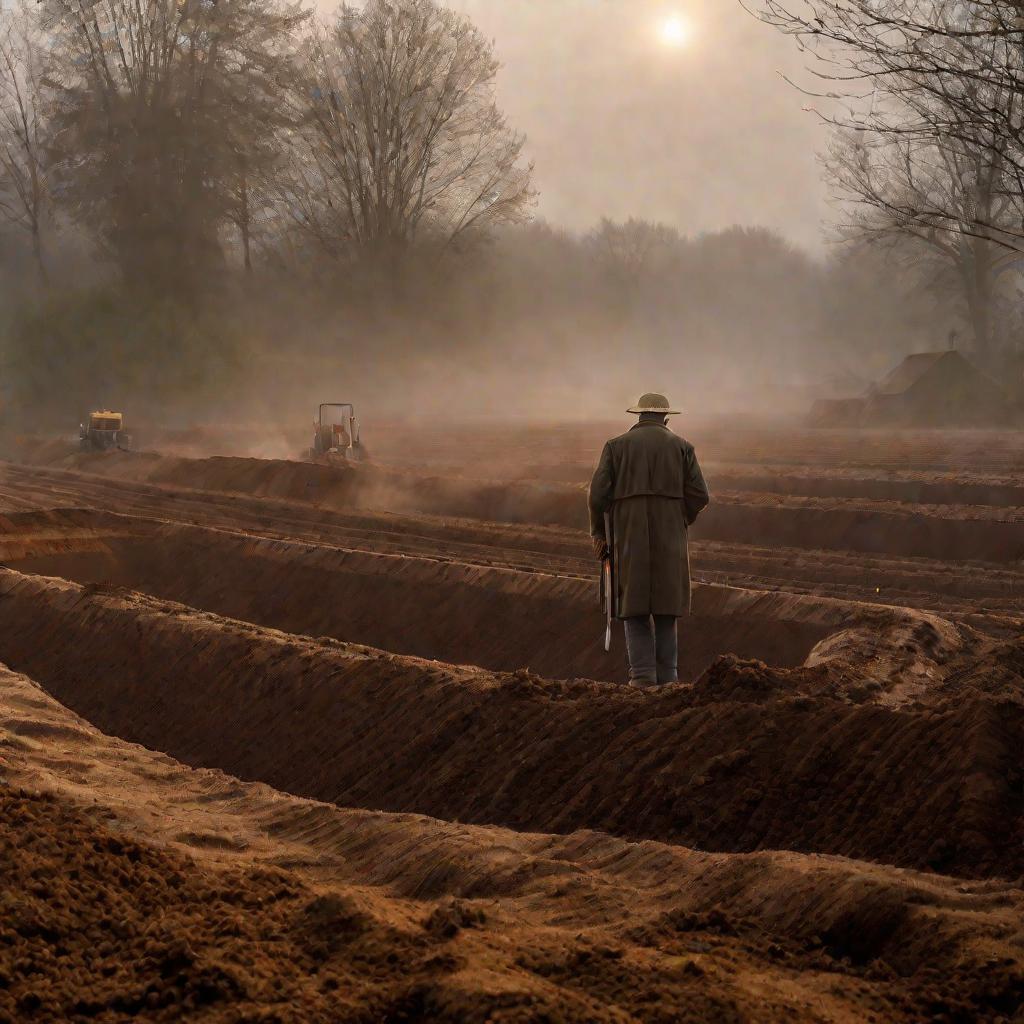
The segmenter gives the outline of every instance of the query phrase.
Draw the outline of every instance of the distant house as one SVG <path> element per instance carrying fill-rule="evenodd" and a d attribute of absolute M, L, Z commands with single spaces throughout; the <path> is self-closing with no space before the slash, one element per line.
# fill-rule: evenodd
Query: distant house
<path fill-rule="evenodd" d="M 921 426 L 978 426 L 1003 424 L 1010 420 L 1012 412 L 1008 397 L 998 383 L 979 370 L 957 350 L 910 355 L 868 395 L 867 422 Z"/>
<path fill-rule="evenodd" d="M 1017 352 L 1006 357 L 1000 373 L 1000 382 L 1004 384 L 1007 391 L 1019 412 L 1024 412 L 1024 352 Z"/>
<path fill-rule="evenodd" d="M 959 351 L 949 350 L 910 355 L 882 381 L 871 388 L 862 399 L 822 400 L 815 403 L 807 420 L 814 426 L 912 426 L 929 427 L 950 426 L 961 427 L 1006 425 L 1014 419 L 1014 411 L 1009 396 L 997 382 L 982 372 Z"/>

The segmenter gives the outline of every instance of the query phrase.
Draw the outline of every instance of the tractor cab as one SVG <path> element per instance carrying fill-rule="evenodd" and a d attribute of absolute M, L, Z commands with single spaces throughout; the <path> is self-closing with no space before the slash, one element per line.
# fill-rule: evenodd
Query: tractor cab
<path fill-rule="evenodd" d="M 122 413 L 106 410 L 90 412 L 87 424 L 80 424 L 80 445 L 83 450 L 106 450 L 129 447 L 132 439 L 124 432 L 124 418 Z"/>
<path fill-rule="evenodd" d="M 313 445 L 310 450 L 310 458 L 315 462 L 360 461 L 366 456 L 361 442 L 359 425 L 355 417 L 354 406 L 350 403 L 324 403 L 319 406 L 318 416 L 314 423 Z"/>

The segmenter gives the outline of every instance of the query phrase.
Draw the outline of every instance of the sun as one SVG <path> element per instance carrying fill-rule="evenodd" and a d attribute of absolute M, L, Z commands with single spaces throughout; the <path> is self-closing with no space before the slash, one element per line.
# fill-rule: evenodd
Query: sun
<path fill-rule="evenodd" d="M 685 17 L 680 14 L 672 14 L 663 19 L 659 27 L 658 33 L 661 41 L 665 46 L 672 48 L 682 48 L 689 43 L 692 33 L 691 25 Z"/>

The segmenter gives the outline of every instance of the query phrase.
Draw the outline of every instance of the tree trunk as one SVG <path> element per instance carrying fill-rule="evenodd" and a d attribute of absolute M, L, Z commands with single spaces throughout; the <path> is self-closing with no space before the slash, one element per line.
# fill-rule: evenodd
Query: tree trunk
<path fill-rule="evenodd" d="M 253 268 L 251 258 L 250 238 L 249 227 L 247 218 L 243 218 L 241 228 L 244 256 L 244 269 L 247 277 L 252 275 Z"/>
<path fill-rule="evenodd" d="M 250 215 L 248 199 L 247 177 L 243 161 L 241 177 L 241 213 L 239 225 L 242 237 L 244 257 L 244 269 L 247 277 L 252 276 L 252 269 L 250 235 Z"/>
<path fill-rule="evenodd" d="M 38 223 L 33 223 L 32 228 L 32 241 L 33 253 L 36 266 L 40 286 L 46 288 L 49 284 L 49 275 L 44 256 L 40 230 Z"/>
<path fill-rule="evenodd" d="M 993 270 L 991 248 L 991 243 L 982 238 L 973 238 L 971 246 L 972 263 L 968 291 L 968 302 L 976 354 L 983 360 L 989 358 L 991 346 L 991 323 L 993 292 Z"/>

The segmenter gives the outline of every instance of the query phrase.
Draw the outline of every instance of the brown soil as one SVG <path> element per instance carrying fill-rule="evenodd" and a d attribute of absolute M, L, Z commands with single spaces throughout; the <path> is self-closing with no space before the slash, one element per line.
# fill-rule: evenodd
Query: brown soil
<path fill-rule="evenodd" d="M 1022 1005 L 1021 895 L 993 884 L 955 885 L 942 878 L 785 854 L 725 858 L 647 843 L 637 847 L 590 832 L 565 838 L 450 825 L 430 819 L 344 811 L 290 798 L 213 773 L 188 770 L 166 757 L 105 737 L 55 703 L 25 678 L 0 670 L 0 741 L 6 775 L 0 787 L 0 1018 L 9 1021 L 352 1021 L 857 1021 L 904 1022 L 941 1014 L 950 1021 L 997 1020 Z"/>
<path fill-rule="evenodd" d="M 349 898 L 316 895 L 283 871 L 200 872 L 185 856 L 143 844 L 101 825 L 54 798 L 8 790 L 0 793 L 0 870 L 3 876 L 4 912 L 0 933 L 0 1021 L 151 1020 L 155 1021 L 264 1019 L 283 1013 L 293 1020 L 380 1019 L 413 1001 L 416 990 L 434 973 L 423 966 L 441 945 L 428 934 L 401 930 L 374 919 Z"/>
<path fill-rule="evenodd" d="M 545 677 L 623 681 L 626 673 L 622 641 L 611 656 L 603 651 L 603 623 L 592 581 L 394 555 L 319 547 L 176 525 L 156 526 L 143 532 L 139 523 L 133 536 L 111 536 L 100 545 L 91 539 L 78 551 L 36 555 L 23 550 L 31 541 L 18 538 L 23 557 L 6 557 L 5 564 L 21 571 L 91 583 L 116 584 L 236 618 L 300 634 L 326 636 L 426 658 L 507 671 L 530 669 Z M 684 623 L 681 671 L 685 679 L 697 678 L 719 655 L 730 653 L 784 667 L 800 665 L 818 641 L 859 618 L 860 605 L 697 585 L 694 595 L 694 615 Z"/>
<path fill-rule="evenodd" d="M 817 668 L 785 672 L 723 658 L 693 687 L 678 686 L 656 696 L 588 682 L 550 684 L 525 674 L 501 676 L 270 632 L 157 601 L 8 572 L 0 575 L 0 659 L 39 680 L 50 692 L 103 729 L 198 765 L 215 766 L 290 792 L 351 806 L 422 812 L 445 818 L 559 832 L 591 828 L 721 850 L 788 849 L 832 853 L 966 874 L 1014 876 L 1024 871 L 1021 773 L 1016 754 L 1024 727 L 1020 677 L 1010 672 L 1013 688 L 993 695 L 971 680 L 983 679 L 991 658 L 1024 666 L 1019 640 L 998 648 L 970 633 L 924 619 L 915 627 L 880 616 L 868 633 L 890 630 L 891 646 L 872 651 L 867 666 L 858 647 L 840 642 L 818 653 Z"/>
<path fill-rule="evenodd" d="M 373 438 L 377 464 L 349 470 L 204 454 L 234 446 L 210 432 L 173 438 L 176 454 L 81 455 L 62 443 L 20 445 L 20 465 L 0 464 L 0 563 L 41 576 L 0 568 L 0 659 L 33 678 L 0 671 L 0 1020 L 525 1021 L 1007 1021 L 1024 1016 L 1024 775 L 1018 763 L 1024 720 L 1024 525 L 1019 482 L 1024 446 L 1016 435 L 832 433 L 708 427 L 695 436 L 717 500 L 693 538 L 697 613 L 683 636 L 688 683 L 651 694 L 618 686 L 623 652 L 605 657 L 581 488 L 609 427 L 453 430 L 407 434 L 389 422 Z"/>
<path fill-rule="evenodd" d="M 129 481 L 305 502 L 336 510 L 357 506 L 503 522 L 547 524 L 582 528 L 586 521 L 584 486 L 528 482 L 493 482 L 401 472 L 372 465 L 339 468 L 284 461 L 220 457 L 197 460 L 146 453 L 84 453 L 48 446 L 30 450 L 27 457 L 55 465 Z M 694 529 L 695 539 L 735 543 L 757 538 L 759 543 L 785 547 L 804 547 L 941 559 L 956 551 L 959 560 L 1015 562 L 1024 560 L 1024 510 L 970 505 L 912 505 L 893 502 L 792 497 L 718 490 L 711 475 L 714 503 Z"/>
<path fill-rule="evenodd" d="M 1011 480 L 1024 472 L 1024 435 L 1019 431 L 967 430 L 829 430 L 800 428 L 778 422 L 751 422 L 731 414 L 716 422 L 696 421 L 685 415 L 672 424 L 694 443 L 704 465 L 811 466 L 816 475 L 841 470 L 893 475 L 920 472 L 1000 476 Z M 619 416 L 612 419 L 574 424 L 550 423 L 431 424 L 429 430 L 416 423 L 390 420 L 372 425 L 374 456 L 415 465 L 452 466 L 471 473 L 501 457 L 511 473 L 522 467 L 582 466 L 593 469 L 605 441 L 630 426 L 629 417 Z"/>
<path fill-rule="evenodd" d="M 866 471 L 835 470 L 810 474 L 808 467 L 778 467 L 768 470 L 761 466 L 739 467 L 730 465 L 714 466 L 710 470 L 718 487 L 725 491 L 765 493 L 807 497 L 861 499 L 908 504 L 1008 507 L 1024 507 L 1024 488 L 1017 478 L 941 473 L 903 472 L 897 476 L 873 475 Z"/>
<path fill-rule="evenodd" d="M 584 532 L 567 528 L 506 524 L 360 509 L 328 509 L 307 504 L 134 483 L 65 471 L 0 464 L 0 508 L 11 510 L 87 505 L 142 516 L 208 525 L 265 536 L 390 553 L 425 555 L 437 559 L 594 579 L 594 564 Z M 795 536 L 796 547 L 766 547 L 751 535 L 744 544 L 694 540 L 691 545 L 697 577 L 709 582 L 763 589 L 776 589 L 932 609 L 940 612 L 1024 614 L 1024 563 L 971 563 L 893 555 L 869 556 L 862 553 L 806 547 L 805 538 Z"/>

